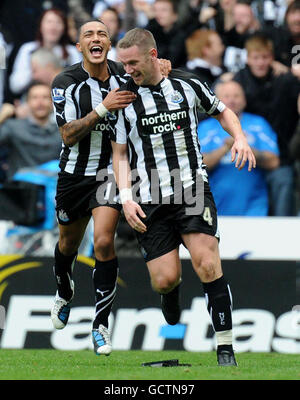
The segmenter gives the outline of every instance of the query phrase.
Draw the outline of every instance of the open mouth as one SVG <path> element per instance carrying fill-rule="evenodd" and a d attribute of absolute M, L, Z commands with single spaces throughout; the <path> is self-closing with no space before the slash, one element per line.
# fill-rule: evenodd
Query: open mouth
<path fill-rule="evenodd" d="M 102 55 L 103 51 L 103 48 L 101 46 L 97 45 L 91 47 L 90 52 L 94 57 L 98 57 Z"/>
<path fill-rule="evenodd" d="M 132 78 L 138 80 L 140 77 L 141 79 L 141 73 L 134 73 L 136 74 L 132 75 Z"/>

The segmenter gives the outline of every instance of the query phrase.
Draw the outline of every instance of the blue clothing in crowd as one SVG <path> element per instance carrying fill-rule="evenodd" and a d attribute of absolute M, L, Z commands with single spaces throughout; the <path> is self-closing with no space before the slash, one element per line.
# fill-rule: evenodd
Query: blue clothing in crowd
<path fill-rule="evenodd" d="M 263 169 L 257 167 L 250 172 L 248 170 L 248 162 L 242 170 L 235 169 L 235 163 L 231 163 L 231 153 L 229 150 L 227 153 L 214 168 L 208 171 L 210 186 L 215 199 L 216 204 L 219 215 L 234 216 L 264 216 L 268 215 L 268 192 Z M 241 116 L 240 120 L 242 128 L 246 135 L 250 146 L 254 149 L 261 151 L 268 151 L 279 155 L 276 133 L 272 129 L 268 122 L 260 116 L 244 112 Z M 202 154 L 209 153 L 223 146 L 225 140 L 230 135 L 224 130 L 216 119 L 210 118 L 198 124 L 198 137 L 200 142 Z"/>

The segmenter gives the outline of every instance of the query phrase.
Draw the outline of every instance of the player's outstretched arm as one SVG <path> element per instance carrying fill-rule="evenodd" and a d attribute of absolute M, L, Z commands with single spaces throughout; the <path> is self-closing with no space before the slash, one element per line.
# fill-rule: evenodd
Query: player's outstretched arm
<path fill-rule="evenodd" d="M 66 146 L 72 147 L 82 139 L 93 129 L 100 119 L 104 118 L 108 112 L 127 107 L 136 97 L 134 93 L 127 91 L 118 91 L 118 89 L 115 89 L 108 93 L 108 94 L 102 102 L 93 110 L 84 117 L 80 119 L 69 122 L 60 127 L 60 131 L 64 142 Z"/>
<path fill-rule="evenodd" d="M 236 114 L 228 108 L 224 108 L 226 109 L 216 116 L 215 117 L 220 123 L 225 131 L 226 131 L 233 137 L 234 141 L 231 150 L 231 161 L 234 162 L 235 160 L 235 165 L 239 170 L 243 168 L 248 160 L 248 170 L 250 171 L 256 167 L 256 160 L 253 152 L 247 141 L 247 139 L 243 131 L 239 120 Z"/>

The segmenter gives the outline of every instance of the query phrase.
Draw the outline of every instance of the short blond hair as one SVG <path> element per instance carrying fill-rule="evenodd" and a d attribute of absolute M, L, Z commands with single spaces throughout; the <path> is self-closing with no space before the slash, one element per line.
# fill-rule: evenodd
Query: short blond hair
<path fill-rule="evenodd" d="M 145 29 L 141 28 L 135 28 L 133 29 L 128 31 L 122 39 L 120 39 L 117 45 L 117 48 L 124 49 L 130 48 L 131 47 L 136 46 L 144 50 L 145 51 L 147 51 L 153 48 L 157 49 L 156 41 L 155 40 L 153 34 L 149 31 Z"/>
<path fill-rule="evenodd" d="M 272 40 L 262 35 L 255 35 L 251 37 L 245 42 L 245 47 L 248 53 L 248 54 L 253 51 L 267 51 L 274 55 L 274 46 Z"/>

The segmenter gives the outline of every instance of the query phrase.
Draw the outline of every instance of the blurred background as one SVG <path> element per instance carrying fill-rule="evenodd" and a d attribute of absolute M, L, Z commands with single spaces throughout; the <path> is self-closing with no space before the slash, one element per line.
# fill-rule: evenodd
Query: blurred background
<path fill-rule="evenodd" d="M 294 304 L 300 304 L 300 276 L 299 272 L 300 250 L 300 47 L 300 0 L 207 0 L 48 0 L 2 0 L 0 7 L 0 253 L 4 258 L 0 268 L 8 262 L 7 255 L 52 258 L 58 235 L 54 204 L 61 140 L 53 115 L 50 90 L 52 80 L 64 67 L 81 61 L 81 56 L 75 47 L 79 25 L 93 18 L 100 18 L 108 27 L 113 45 L 108 57 L 117 61 L 115 45 L 128 29 L 138 26 L 151 30 L 157 42 L 159 57 L 171 60 L 172 67 L 191 72 L 213 89 L 221 100 L 237 114 L 257 158 L 257 169 L 249 173 L 246 168 L 237 172 L 230 160 L 231 139 L 218 125 L 215 120 L 204 115 L 199 115 L 198 136 L 219 213 L 219 227 L 221 234 L 220 251 L 222 260 L 260 260 L 262 269 L 255 267 L 255 271 L 265 271 L 264 279 L 276 288 L 280 286 L 282 299 L 286 290 L 279 285 L 285 280 L 284 265 L 292 288 L 296 281 L 298 293 L 286 308 L 290 311 Z M 133 232 L 122 216 L 116 236 L 116 249 L 119 257 L 141 259 Z M 80 249 L 82 257 L 93 257 L 93 227 L 90 223 Z M 5 279 L 0 273 L 0 301 L 6 287 L 1 286 Z M 184 260 L 190 258 L 183 247 L 180 254 Z M 273 314 L 279 316 L 284 311 L 280 306 Z M 230 265 L 230 274 L 239 270 Z M 262 288 L 260 307 L 264 309 Z M 281 267 L 276 270 L 277 261 Z M 273 261 L 274 270 L 270 270 Z"/>

